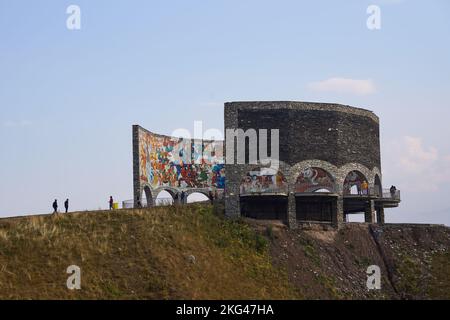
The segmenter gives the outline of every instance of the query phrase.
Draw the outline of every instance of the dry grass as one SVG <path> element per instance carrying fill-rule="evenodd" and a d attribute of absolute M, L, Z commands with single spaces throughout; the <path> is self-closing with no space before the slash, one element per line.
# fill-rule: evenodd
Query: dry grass
<path fill-rule="evenodd" d="M 221 218 L 213 213 L 213 207 L 202 205 L 131 210 L 88 212 L 40 217 L 30 217 L 0 221 L 0 298 L 21 299 L 269 299 L 299 298 L 283 272 L 273 267 L 267 247 L 267 240 L 257 234 L 246 224 Z M 82 273 L 81 290 L 70 291 L 66 287 L 66 268 L 71 264 L 79 265 Z"/>

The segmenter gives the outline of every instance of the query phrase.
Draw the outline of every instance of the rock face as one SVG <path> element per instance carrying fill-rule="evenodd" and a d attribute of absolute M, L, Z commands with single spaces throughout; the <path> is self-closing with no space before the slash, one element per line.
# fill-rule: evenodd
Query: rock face
<path fill-rule="evenodd" d="M 450 228 L 442 226 L 420 225 L 386 225 L 348 224 L 338 231 L 308 230 L 295 230 L 279 229 L 275 234 L 276 241 L 272 242 L 271 252 L 277 264 L 288 269 L 290 280 L 303 291 L 304 296 L 315 299 L 325 298 L 342 299 L 450 299 Z M 366 284 L 367 278 L 366 269 L 371 265 L 379 266 L 381 270 L 381 290 L 367 290 Z"/>

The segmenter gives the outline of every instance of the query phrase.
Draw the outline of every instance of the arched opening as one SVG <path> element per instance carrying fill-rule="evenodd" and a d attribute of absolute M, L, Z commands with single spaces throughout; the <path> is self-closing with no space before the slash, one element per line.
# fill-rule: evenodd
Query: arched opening
<path fill-rule="evenodd" d="M 296 216 L 297 220 L 301 221 L 324 222 L 329 223 L 333 222 L 333 212 L 335 212 L 337 204 L 336 185 L 334 177 L 329 172 L 324 169 L 316 167 L 309 167 L 304 169 L 297 178 L 295 186 L 296 206 Z"/>
<path fill-rule="evenodd" d="M 206 202 L 210 201 L 210 200 L 208 196 L 207 196 L 203 193 L 198 192 L 194 192 L 194 193 L 189 194 L 186 201 L 187 201 L 187 203 Z"/>
<path fill-rule="evenodd" d="M 171 205 L 174 203 L 174 199 L 172 193 L 167 190 L 163 190 L 159 192 L 155 200 L 155 205 L 158 206 L 166 206 Z"/>
<path fill-rule="evenodd" d="M 343 190 L 344 195 L 368 195 L 369 193 L 369 186 L 367 178 L 359 171 L 355 170 L 349 172 L 346 177 L 344 181 Z"/>
<path fill-rule="evenodd" d="M 343 192 L 344 198 L 343 203 L 344 215 L 346 222 L 363 222 L 365 218 L 364 213 L 366 209 L 369 200 L 370 194 L 370 190 L 367 178 L 364 174 L 357 170 L 353 170 L 348 173 L 344 181 L 343 188 Z"/>
<path fill-rule="evenodd" d="M 382 195 L 382 185 L 380 177 L 379 177 L 377 173 L 375 176 L 374 185 L 374 192 L 377 197 L 381 197 Z"/>
<path fill-rule="evenodd" d="M 143 190 L 143 192 L 140 199 L 138 199 L 140 202 L 140 206 L 143 207 L 151 207 L 153 204 L 153 200 L 152 193 L 150 187 L 146 186 L 145 186 Z"/>
<path fill-rule="evenodd" d="M 257 168 L 247 173 L 242 179 L 240 186 L 240 201 L 241 215 L 252 218 L 259 219 L 287 221 L 288 197 L 288 184 L 286 179 L 281 172 L 270 168 Z"/>

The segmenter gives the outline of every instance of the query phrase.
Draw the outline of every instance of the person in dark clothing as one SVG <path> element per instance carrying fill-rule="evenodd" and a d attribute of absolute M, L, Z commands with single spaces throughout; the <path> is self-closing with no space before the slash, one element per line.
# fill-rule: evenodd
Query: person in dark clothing
<path fill-rule="evenodd" d="M 65 213 L 68 213 L 69 205 L 69 199 L 66 199 L 64 203 L 65 211 Z"/>
<path fill-rule="evenodd" d="M 395 198 L 396 191 L 396 187 L 392 185 L 390 189 L 391 198 Z"/>
<path fill-rule="evenodd" d="M 109 209 L 112 210 L 113 208 L 114 200 L 113 202 L 113 198 L 114 197 L 110 196 L 109 203 Z"/>
<path fill-rule="evenodd" d="M 208 194 L 209 200 L 210 198 L 210 203 L 213 204 L 214 202 L 214 196 L 212 191 L 210 190 Z"/>
<path fill-rule="evenodd" d="M 183 192 L 182 190 L 180 198 L 181 202 L 181 204 L 184 204 L 185 194 L 184 190 Z"/>
<path fill-rule="evenodd" d="M 179 202 L 178 201 L 179 196 L 178 193 L 175 193 L 174 198 L 174 203 L 176 206 Z"/>
<path fill-rule="evenodd" d="M 141 197 L 137 196 L 137 208 L 142 208 L 142 204 L 140 200 L 140 198 Z"/>
<path fill-rule="evenodd" d="M 55 199 L 52 206 L 53 206 L 54 212 L 55 213 L 57 213 L 58 206 L 57 201 L 56 199 Z"/>

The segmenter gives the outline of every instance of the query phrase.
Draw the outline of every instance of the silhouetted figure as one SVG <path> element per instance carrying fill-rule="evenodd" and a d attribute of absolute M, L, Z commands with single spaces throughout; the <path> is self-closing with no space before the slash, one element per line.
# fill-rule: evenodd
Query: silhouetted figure
<path fill-rule="evenodd" d="M 182 191 L 181 194 L 180 198 L 181 200 L 181 204 L 185 204 L 184 203 L 185 196 L 186 196 L 184 191 Z"/>
<path fill-rule="evenodd" d="M 396 190 L 397 190 L 395 186 L 392 185 L 390 189 L 391 198 L 395 198 Z"/>
<path fill-rule="evenodd" d="M 109 209 L 112 210 L 113 210 L 113 205 L 114 203 L 113 198 L 114 197 L 110 196 L 109 203 Z"/>
<path fill-rule="evenodd" d="M 68 213 L 69 205 L 69 199 L 66 199 L 64 203 L 65 211 L 65 213 Z"/>
<path fill-rule="evenodd" d="M 58 206 L 57 201 L 56 199 L 55 199 L 52 206 L 53 206 L 54 212 L 55 213 L 57 213 Z"/>
<path fill-rule="evenodd" d="M 214 195 L 214 199 L 217 200 L 218 200 L 219 197 L 217 189 L 216 188 Z"/>
<path fill-rule="evenodd" d="M 174 198 L 174 203 L 176 206 L 179 202 L 178 201 L 179 197 L 178 193 L 175 193 Z"/>
<path fill-rule="evenodd" d="M 210 203 L 213 204 L 214 202 L 214 196 L 212 191 L 210 190 L 208 194 L 209 200 L 210 198 Z"/>
<path fill-rule="evenodd" d="M 141 203 L 140 198 L 141 197 L 137 196 L 137 208 L 142 208 L 142 204 Z"/>

